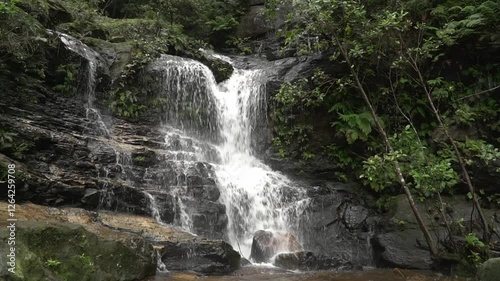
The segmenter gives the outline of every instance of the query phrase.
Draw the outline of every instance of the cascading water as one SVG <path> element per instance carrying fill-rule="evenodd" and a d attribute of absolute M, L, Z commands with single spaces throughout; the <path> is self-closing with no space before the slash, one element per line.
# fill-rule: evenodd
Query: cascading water
<path fill-rule="evenodd" d="M 157 95 L 164 98 L 164 143 L 161 149 L 155 152 L 157 158 L 164 162 L 152 170 L 147 169 L 141 174 L 135 169 L 129 148 L 120 144 L 120 139 L 112 134 L 95 106 L 96 71 L 99 63 L 98 54 L 76 39 L 63 34 L 58 34 L 67 48 L 87 59 L 85 82 L 82 89 L 87 99 L 87 118 L 95 125 L 92 129 L 97 138 L 104 137 L 110 141 L 97 140 L 92 152 L 111 147 L 116 156 L 116 164 L 112 167 L 102 167 L 101 177 L 106 177 L 103 189 L 107 189 L 107 177 L 113 173 L 113 180 L 135 188 L 140 188 L 148 202 L 148 206 L 144 206 L 154 218 L 162 223 L 163 212 L 169 208 L 176 213 L 170 221 L 191 232 L 200 233 L 209 225 L 227 226 L 226 237 L 235 249 L 240 249 L 245 257 L 249 257 L 253 234 L 258 230 L 268 230 L 297 233 L 296 217 L 307 202 L 303 191 L 285 176 L 274 171 L 253 155 L 252 145 L 253 131 L 266 113 L 265 72 L 261 70 L 248 70 L 236 69 L 228 81 L 218 86 L 211 71 L 204 65 L 196 61 L 165 55 L 150 66 L 149 71 L 158 73 Z M 112 189 L 103 191 L 101 206 L 111 208 L 115 195 Z M 193 199 L 200 186 L 209 205 L 197 210 L 197 199 Z M 201 226 L 193 220 L 204 216 L 205 223 Z M 206 214 L 205 208 L 216 209 L 215 214 Z M 221 210 L 213 200 L 217 200 L 226 207 Z M 169 205 L 166 194 L 170 194 L 173 205 Z M 221 217 L 220 212 L 224 213 L 227 218 Z"/>
<path fill-rule="evenodd" d="M 164 71 L 163 93 L 176 100 L 176 106 L 170 106 L 174 111 L 167 115 L 167 123 L 174 116 L 174 123 L 185 125 L 190 123 L 190 127 L 183 126 L 183 130 L 194 131 L 197 136 L 207 135 L 206 127 L 201 122 L 208 124 L 209 140 L 216 140 L 217 157 L 197 154 L 196 160 L 209 162 L 214 167 L 217 184 L 221 194 L 220 201 L 225 205 L 228 218 L 227 237 L 235 249 L 240 249 L 245 257 L 249 257 L 253 233 L 265 229 L 284 232 L 295 232 L 293 216 L 297 214 L 297 208 L 304 207 L 305 201 L 303 191 L 283 175 L 274 171 L 254 156 L 252 149 L 252 131 L 255 127 L 259 114 L 265 114 L 265 73 L 260 70 L 236 70 L 227 82 L 217 85 L 212 73 L 207 67 L 196 61 L 169 56 L 165 56 L 153 66 Z M 194 122 L 179 121 L 179 116 L 194 118 Z M 197 116 L 189 116 L 193 108 L 197 109 Z M 218 122 L 214 124 L 214 112 Z M 207 104 L 198 104 L 201 100 Z M 203 119 L 204 115 L 212 118 Z M 179 106 L 183 101 L 185 107 Z M 187 110 L 188 114 L 182 114 Z"/>
<path fill-rule="evenodd" d="M 219 107 L 221 133 L 223 140 L 222 144 L 218 146 L 222 161 L 217 168 L 217 175 L 221 191 L 221 198 L 227 208 L 229 220 L 228 231 L 228 238 L 232 245 L 240 247 L 244 256 L 249 257 L 253 233 L 258 230 L 266 229 L 283 232 L 289 232 L 293 231 L 292 220 L 293 212 L 297 206 L 294 202 L 300 201 L 304 196 L 300 188 L 296 186 L 286 177 L 274 171 L 264 164 L 253 155 L 251 145 L 252 130 L 255 126 L 256 115 L 260 113 L 260 102 L 265 96 L 263 77 L 264 73 L 258 70 L 242 70 L 236 69 L 232 77 L 220 87 L 216 94 Z"/>
<path fill-rule="evenodd" d="M 67 49 L 79 55 L 85 60 L 82 64 L 84 68 L 78 88 L 78 90 L 86 99 L 85 110 L 86 108 L 86 117 L 88 121 L 85 133 L 92 134 L 98 137 L 104 137 L 109 139 L 113 137 L 112 133 L 110 129 L 110 124 L 106 124 L 101 113 L 95 104 L 96 98 L 95 94 L 97 83 L 97 73 L 98 67 L 102 66 L 102 60 L 99 54 L 79 40 L 69 35 L 55 31 L 48 30 L 49 33 L 58 36 Z M 102 181 L 98 209 L 112 209 L 115 195 L 112 189 L 108 189 L 108 183 L 110 171 L 108 167 L 98 167 L 97 175 Z M 114 147 L 111 147 L 114 151 L 116 159 L 115 168 L 121 173 L 120 178 L 126 181 L 130 181 L 129 175 L 132 164 L 131 156 L 129 152 L 119 150 Z M 162 223 L 159 213 L 155 198 L 147 191 L 143 191 L 145 195 L 149 200 L 149 208 L 152 215 L 159 223 Z M 99 142 L 90 141 L 89 144 L 90 151 L 98 152 L 101 148 L 95 144 Z"/>
<path fill-rule="evenodd" d="M 86 107 L 86 116 L 90 123 L 94 128 L 98 135 L 109 137 L 110 133 L 108 127 L 103 120 L 102 116 L 99 111 L 95 106 L 96 97 L 95 96 L 97 68 L 98 68 L 100 62 L 99 57 L 100 55 L 82 42 L 71 36 L 66 34 L 54 31 L 47 31 L 58 36 L 67 49 L 79 55 L 86 60 L 84 64 L 85 70 L 83 73 L 82 80 L 78 87 L 79 92 L 83 93 L 87 100 Z"/>

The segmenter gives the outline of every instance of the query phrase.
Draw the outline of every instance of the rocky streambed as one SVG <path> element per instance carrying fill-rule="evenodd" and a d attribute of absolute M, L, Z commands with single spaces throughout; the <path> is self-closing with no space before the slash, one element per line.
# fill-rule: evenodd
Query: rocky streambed
<path fill-rule="evenodd" d="M 236 272 L 230 276 L 216 277 L 199 277 L 195 275 L 182 273 L 165 276 L 158 276 L 148 281 L 193 281 L 197 280 L 212 281 L 266 281 L 270 280 L 277 281 L 453 281 L 460 281 L 475 280 L 471 278 L 449 277 L 430 272 L 402 270 L 374 270 L 359 272 L 329 272 L 327 271 L 303 273 L 305 272 L 288 272 L 275 268 L 251 267 L 246 267 Z"/>

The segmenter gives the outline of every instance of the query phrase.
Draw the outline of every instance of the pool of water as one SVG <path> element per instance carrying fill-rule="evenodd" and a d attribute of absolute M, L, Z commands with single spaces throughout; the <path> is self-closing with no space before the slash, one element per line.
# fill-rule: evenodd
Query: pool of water
<path fill-rule="evenodd" d="M 228 276 L 196 276 L 195 274 L 183 273 L 170 273 L 155 277 L 149 281 L 244 281 L 469 281 L 476 280 L 469 278 L 444 276 L 438 273 L 418 271 L 401 270 L 397 269 L 391 270 L 372 270 L 353 272 L 293 272 L 272 268 L 250 266 L 243 268 Z"/>

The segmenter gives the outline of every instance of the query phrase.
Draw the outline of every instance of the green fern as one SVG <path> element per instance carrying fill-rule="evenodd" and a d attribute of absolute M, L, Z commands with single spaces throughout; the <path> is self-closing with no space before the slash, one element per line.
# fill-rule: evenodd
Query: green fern
<path fill-rule="evenodd" d="M 338 132 L 344 135 L 350 144 L 358 140 L 366 141 L 368 139 L 368 135 L 372 132 L 373 119 L 370 113 L 365 112 L 358 114 L 340 114 L 339 121 L 333 122 L 332 125 L 338 129 Z"/>

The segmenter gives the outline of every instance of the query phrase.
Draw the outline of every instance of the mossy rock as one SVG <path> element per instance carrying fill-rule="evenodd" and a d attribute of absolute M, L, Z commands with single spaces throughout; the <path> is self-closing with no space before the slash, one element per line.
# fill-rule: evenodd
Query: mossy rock
<path fill-rule="evenodd" d="M 91 47 L 105 58 L 109 65 L 109 69 L 111 80 L 113 81 L 119 78 L 126 67 L 127 64 L 131 62 L 135 46 L 134 42 L 130 41 L 120 42 L 113 43 L 108 41 L 96 38 L 88 37 L 84 37 L 81 41 Z"/>
<path fill-rule="evenodd" d="M 16 270 L 15 275 L 9 275 L 4 266 L 0 271 L 0 278 L 9 276 L 14 281 L 58 280 L 85 281 L 137 280 L 141 280 L 148 276 L 156 274 L 156 255 L 152 246 L 138 238 L 133 241 L 117 241 L 102 238 L 78 225 L 66 223 L 20 222 L 17 226 L 16 247 L 17 251 Z M 7 240 L 9 233 L 7 228 L 0 229 L 0 236 L 2 253 L 7 252 Z"/>
<path fill-rule="evenodd" d="M 211 58 L 205 58 L 200 60 L 200 63 L 201 62 L 208 66 L 212 71 L 217 82 L 219 83 L 228 79 L 232 74 L 234 70 L 232 66 L 228 63 L 219 59 Z"/>
<path fill-rule="evenodd" d="M 500 258 L 493 258 L 488 260 L 479 267 L 478 274 L 477 274 L 480 281 L 498 281 L 500 277 Z"/>
<path fill-rule="evenodd" d="M 187 48 L 176 55 L 196 60 L 206 65 L 212 72 L 214 76 L 217 83 L 222 82 L 230 78 L 234 70 L 233 66 L 229 63 L 220 59 L 211 56 L 205 55 L 202 51 L 196 50 L 192 47 Z"/>

